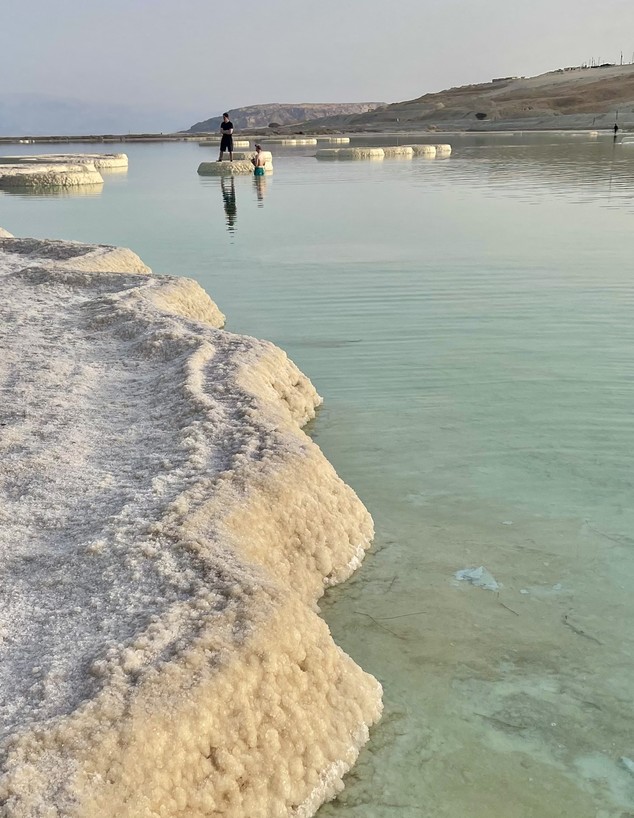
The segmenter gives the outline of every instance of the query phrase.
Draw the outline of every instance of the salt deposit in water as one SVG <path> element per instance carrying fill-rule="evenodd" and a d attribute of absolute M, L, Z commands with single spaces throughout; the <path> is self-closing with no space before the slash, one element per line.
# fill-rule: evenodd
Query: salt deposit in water
<path fill-rule="evenodd" d="M 75 186 L 103 184 L 103 178 L 93 164 L 88 163 L 72 164 L 54 163 L 48 164 L 42 163 L 24 164 L 10 164 L 0 165 L 0 188 L 10 189 L 14 188 L 37 189 L 77 187 Z"/>
<path fill-rule="evenodd" d="M 72 815 L 78 818 L 148 818 L 156 816 L 308 817 L 339 789 L 381 708 L 380 686 L 336 646 L 314 607 L 326 584 L 345 580 L 358 564 L 374 533 L 369 513 L 301 429 L 321 401 L 311 384 L 278 347 L 223 331 L 221 313 L 195 281 L 151 274 L 137 256 L 125 249 L 7 237 L 0 240 L 0 285 L 3 305 L 1 511 L 0 699 L 0 810 L 5 818 Z"/>
<path fill-rule="evenodd" d="M 435 145 L 422 145 L 419 144 L 415 145 L 411 145 L 414 156 L 421 156 L 430 158 L 434 158 L 437 153 L 437 149 Z"/>
<path fill-rule="evenodd" d="M 461 569 L 455 573 L 455 578 L 459 581 L 466 581 L 475 586 L 488 590 L 497 591 L 500 587 L 500 585 L 485 567 L 481 566 L 476 568 Z"/>
<path fill-rule="evenodd" d="M 254 166 L 250 160 L 233 160 L 235 161 L 209 162 L 200 163 L 197 172 L 200 175 L 240 175 L 253 174 L 254 170 Z M 267 162 L 264 169 L 268 172 L 272 172 L 273 168 L 272 163 Z"/>
<path fill-rule="evenodd" d="M 0 156 L 0 164 L 49 164 L 53 163 L 80 164 L 92 165 L 99 170 L 124 169 L 128 167 L 128 157 L 125 153 L 109 154 L 49 154 L 4 156 Z"/>
<path fill-rule="evenodd" d="M 246 152 L 240 151 L 239 152 L 233 151 L 233 160 L 236 161 L 236 160 L 240 161 L 249 160 L 255 156 L 255 151 Z M 263 150 L 260 152 L 266 163 L 272 163 L 272 153 L 269 151 L 265 151 Z"/>
<path fill-rule="evenodd" d="M 414 154 L 413 148 L 410 146 L 383 146 L 384 157 L 403 158 L 412 158 Z"/>
<path fill-rule="evenodd" d="M 369 159 L 370 160 L 383 160 L 385 156 L 384 148 L 358 147 L 352 148 L 326 148 L 317 150 L 316 155 L 316 159 L 325 160 L 331 159 L 340 160 Z"/>

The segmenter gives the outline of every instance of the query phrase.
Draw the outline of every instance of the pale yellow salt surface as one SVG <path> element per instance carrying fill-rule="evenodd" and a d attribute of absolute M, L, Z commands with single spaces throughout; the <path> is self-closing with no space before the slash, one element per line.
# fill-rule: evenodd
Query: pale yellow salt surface
<path fill-rule="evenodd" d="M 380 686 L 334 644 L 314 605 L 326 585 L 346 578 L 357 566 L 372 537 L 372 521 L 365 508 L 299 427 L 313 417 L 320 396 L 281 350 L 271 344 L 222 331 L 223 315 L 195 281 L 152 275 L 134 253 L 120 248 L 4 238 L 0 240 L 0 285 L 5 313 L 0 371 L 5 397 L 0 465 L 0 553 L 4 574 L 0 589 L 0 812 L 4 818 L 136 818 L 224 816 L 231 818 L 306 818 L 335 793 L 381 711 Z"/>
<path fill-rule="evenodd" d="M 281 144 L 285 146 L 294 146 L 313 145 L 317 145 L 317 139 L 312 137 L 308 138 L 281 138 Z"/>
<path fill-rule="evenodd" d="M 418 144 L 416 145 L 411 145 L 414 156 L 420 156 L 432 158 L 436 156 L 437 150 L 435 145 L 422 145 Z"/>
<path fill-rule="evenodd" d="M 384 156 L 390 158 L 390 157 L 399 158 L 413 158 L 414 152 L 411 146 L 384 146 L 383 148 Z"/>
<path fill-rule="evenodd" d="M 233 162 L 229 161 L 215 162 L 206 162 L 200 163 L 197 171 L 199 175 L 238 175 L 253 174 L 254 167 L 250 160 L 234 160 Z M 268 173 L 273 171 L 272 163 L 268 162 L 265 165 L 265 169 Z"/>
<path fill-rule="evenodd" d="M 125 153 L 109 154 L 98 154 L 51 154 L 29 155 L 0 156 L 0 164 L 48 164 L 55 163 L 78 164 L 87 164 L 92 165 L 99 170 L 128 169 L 128 157 Z"/>
<path fill-rule="evenodd" d="M 24 188 L 37 189 L 73 187 L 75 186 L 103 184 L 103 178 L 94 165 L 89 163 L 71 164 L 47 163 L 20 164 L 0 164 L 0 188 Z"/>
<path fill-rule="evenodd" d="M 233 157 L 234 161 L 238 160 L 239 161 L 250 160 L 256 155 L 256 151 L 233 151 Z M 261 153 L 265 161 L 265 162 L 272 163 L 272 154 L 270 151 L 266 151 L 262 150 Z"/>
<path fill-rule="evenodd" d="M 316 158 L 322 160 L 327 160 L 331 159 L 340 160 L 355 160 L 359 159 L 372 160 L 382 160 L 386 155 L 383 148 L 361 147 L 356 147 L 352 148 L 330 148 L 318 149 L 316 153 Z"/>

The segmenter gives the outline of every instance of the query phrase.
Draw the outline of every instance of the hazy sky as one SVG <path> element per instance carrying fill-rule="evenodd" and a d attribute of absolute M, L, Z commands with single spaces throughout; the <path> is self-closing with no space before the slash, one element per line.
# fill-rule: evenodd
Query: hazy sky
<path fill-rule="evenodd" d="M 231 107 L 268 102 L 398 101 L 453 86 L 511 74 L 532 75 L 561 66 L 577 64 L 593 57 L 606 61 L 631 60 L 634 52 L 634 2 L 627 0 L 398 0 L 272 0 L 268 2 L 207 0 L 0 0 L 0 94 L 34 92 L 111 104 L 120 103 L 198 113 L 201 119 Z"/>

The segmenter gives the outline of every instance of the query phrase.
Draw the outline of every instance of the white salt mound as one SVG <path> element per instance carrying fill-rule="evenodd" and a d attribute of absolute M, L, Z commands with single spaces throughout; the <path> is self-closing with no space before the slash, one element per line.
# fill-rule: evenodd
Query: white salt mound
<path fill-rule="evenodd" d="M 372 519 L 300 427 L 313 417 L 320 396 L 284 353 L 272 344 L 222 331 L 223 315 L 195 281 L 151 274 L 135 254 L 126 249 L 4 237 L 0 241 L 2 427 L 0 467 L 0 565 L 0 814 L 5 818 L 203 818 L 307 818 L 337 792 L 381 710 L 380 686 L 336 646 L 314 607 L 326 584 L 343 580 L 356 568 L 373 535 Z"/>
<path fill-rule="evenodd" d="M 0 156 L 0 164 L 50 164 L 55 163 L 78 164 L 89 164 L 100 170 L 107 169 L 123 169 L 128 167 L 128 156 L 122 152 L 117 154 L 52 154 L 9 156 Z"/>
<path fill-rule="evenodd" d="M 254 167 L 250 160 L 235 160 L 232 162 L 228 161 L 216 162 L 206 162 L 200 163 L 197 171 L 199 175 L 236 175 L 253 174 Z M 265 170 L 269 172 L 273 169 L 272 163 L 268 162 L 265 165 Z"/>
<path fill-rule="evenodd" d="M 244 152 L 240 151 L 239 152 L 233 151 L 233 157 L 234 161 L 238 160 L 239 161 L 250 160 L 255 157 L 255 151 Z M 266 163 L 272 163 L 272 154 L 270 151 L 266 151 L 262 150 L 261 153 Z"/>
<path fill-rule="evenodd" d="M 294 146 L 313 145 L 317 144 L 317 138 L 281 138 L 281 144 L 287 146 Z"/>
<path fill-rule="evenodd" d="M 436 156 L 437 150 L 435 145 L 422 145 L 418 144 L 416 145 L 411 145 L 414 156 L 422 156 L 432 158 Z"/>
<path fill-rule="evenodd" d="M 337 160 L 358 160 L 362 159 L 381 160 L 386 156 L 383 148 L 356 147 L 354 148 L 327 148 L 316 150 L 316 158 L 322 160 L 334 159 Z"/>
<path fill-rule="evenodd" d="M 93 185 L 103 184 L 103 178 L 93 164 L 33 163 L 35 164 L 12 164 L 0 165 L 0 188 L 28 188 L 32 189 L 63 188 L 85 185 Z"/>
<path fill-rule="evenodd" d="M 413 157 L 414 153 L 412 146 L 383 146 L 384 157 L 398 157 L 409 158 Z"/>

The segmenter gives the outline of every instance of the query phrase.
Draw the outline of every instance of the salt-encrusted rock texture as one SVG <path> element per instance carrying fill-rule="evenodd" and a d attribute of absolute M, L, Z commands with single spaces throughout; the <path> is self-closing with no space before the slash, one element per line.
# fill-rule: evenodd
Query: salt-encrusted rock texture
<path fill-rule="evenodd" d="M 253 174 L 254 170 L 254 166 L 250 160 L 241 160 L 237 161 L 207 162 L 200 163 L 197 171 L 199 175 L 238 175 Z M 272 171 L 272 163 L 268 162 L 265 165 L 265 170 Z"/>
<path fill-rule="evenodd" d="M 249 161 L 255 157 L 256 153 L 255 151 L 233 151 L 233 160 L 244 161 Z M 262 150 L 260 153 L 266 163 L 272 165 L 272 161 L 273 157 L 271 152 Z"/>
<path fill-rule="evenodd" d="M 422 156 L 432 158 L 436 156 L 437 150 L 435 145 L 422 145 L 413 145 L 409 146 L 412 150 L 414 156 Z"/>
<path fill-rule="evenodd" d="M 128 156 L 122 152 L 115 154 L 52 154 L 8 156 L 0 156 L 0 164 L 49 164 L 53 163 L 84 164 L 92 165 L 98 170 L 121 169 L 128 167 Z"/>
<path fill-rule="evenodd" d="M 306 818 L 336 792 L 380 712 L 380 686 L 335 645 L 314 604 L 327 584 L 345 579 L 357 566 L 372 537 L 372 521 L 364 507 L 299 427 L 313 416 L 320 399 L 311 385 L 278 347 L 220 330 L 224 317 L 195 281 L 152 275 L 130 250 L 2 237 L 0 244 L 2 422 L 0 559 L 4 575 L 0 587 L 0 814 L 5 818 L 203 818 Z"/>
<path fill-rule="evenodd" d="M 384 157 L 396 157 L 413 158 L 414 152 L 411 146 L 383 146 Z"/>
<path fill-rule="evenodd" d="M 316 155 L 317 159 L 354 160 L 383 160 L 386 154 L 383 148 L 361 147 L 355 147 L 351 148 L 326 148 L 317 150 Z"/>
<path fill-rule="evenodd" d="M 317 144 L 317 138 L 285 138 L 281 139 L 281 144 L 287 146 L 315 145 Z"/>
<path fill-rule="evenodd" d="M 103 178 L 93 163 L 65 164 L 60 162 L 44 163 L 36 163 L 0 164 L 0 188 L 10 189 L 15 188 L 40 189 L 77 187 L 78 186 L 103 184 Z"/>

